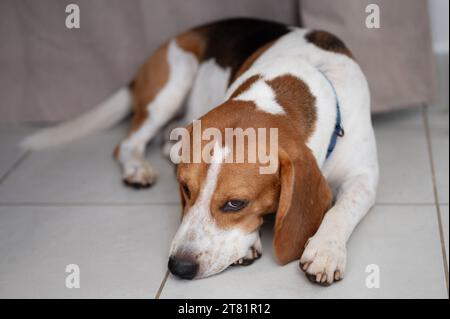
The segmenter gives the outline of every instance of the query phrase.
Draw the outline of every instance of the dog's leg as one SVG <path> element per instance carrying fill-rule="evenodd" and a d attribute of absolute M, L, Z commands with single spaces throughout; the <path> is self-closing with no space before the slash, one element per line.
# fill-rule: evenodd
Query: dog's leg
<path fill-rule="evenodd" d="M 150 163 L 144 158 L 146 145 L 167 122 L 175 115 L 182 105 L 185 97 L 193 82 L 198 65 L 197 57 L 191 52 L 182 48 L 176 40 L 172 40 L 154 53 L 140 71 L 131 87 L 134 103 L 134 115 L 130 132 L 126 139 L 120 143 L 116 149 L 115 155 L 119 162 L 122 170 L 122 178 L 126 184 L 138 188 L 150 186 L 155 181 L 156 174 Z"/>
<path fill-rule="evenodd" d="M 316 234 L 308 240 L 304 251 L 300 261 L 300 267 L 305 271 L 308 278 L 312 281 L 326 285 L 330 284 L 343 278 L 346 266 L 346 243 L 354 229 L 359 222 L 366 214 L 373 205 L 375 201 L 375 188 L 371 177 L 367 175 L 360 175 L 352 177 L 341 185 L 335 204 L 326 214 Z"/>
<path fill-rule="evenodd" d="M 344 146 L 339 152 L 337 162 L 337 177 L 333 180 L 338 185 L 335 204 L 326 214 L 316 234 L 308 240 L 300 261 L 300 267 L 305 271 L 308 278 L 313 281 L 324 285 L 328 285 L 343 278 L 346 266 L 346 244 L 356 226 L 375 203 L 376 193 L 378 182 L 378 166 L 375 142 L 370 123 L 365 126 L 370 128 L 368 134 L 361 134 L 362 139 Z M 359 145 L 360 151 L 357 156 L 350 150 L 353 145 Z M 349 157 L 341 154 L 351 154 Z"/>

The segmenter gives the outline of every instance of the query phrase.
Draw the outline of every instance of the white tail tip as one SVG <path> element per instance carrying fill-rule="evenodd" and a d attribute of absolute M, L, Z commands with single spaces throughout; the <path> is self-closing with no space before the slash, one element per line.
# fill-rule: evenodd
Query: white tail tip
<path fill-rule="evenodd" d="M 60 124 L 56 126 L 41 130 L 36 133 L 26 137 L 20 144 L 23 149 L 30 150 L 40 150 L 68 143 L 98 132 L 105 130 L 111 127 L 127 116 L 131 109 L 131 96 L 128 88 L 121 88 L 109 98 L 91 110 L 82 114 L 74 119 Z"/>

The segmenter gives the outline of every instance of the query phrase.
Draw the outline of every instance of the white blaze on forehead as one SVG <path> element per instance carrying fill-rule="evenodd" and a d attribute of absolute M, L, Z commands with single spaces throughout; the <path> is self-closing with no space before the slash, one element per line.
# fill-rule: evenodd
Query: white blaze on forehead
<path fill-rule="evenodd" d="M 217 181 L 221 166 L 229 152 L 228 147 L 221 148 L 217 143 L 214 148 L 214 153 L 212 157 L 210 166 L 209 166 L 205 182 L 200 193 L 199 197 L 194 206 L 199 206 L 209 210 L 209 205 L 211 201 L 212 196 L 216 187 Z"/>
<path fill-rule="evenodd" d="M 249 101 L 253 102 L 259 110 L 272 114 L 285 114 L 285 112 L 281 105 L 276 101 L 276 95 L 272 88 L 262 79 L 260 79 L 251 85 L 250 88 L 234 98 L 234 100 Z"/>

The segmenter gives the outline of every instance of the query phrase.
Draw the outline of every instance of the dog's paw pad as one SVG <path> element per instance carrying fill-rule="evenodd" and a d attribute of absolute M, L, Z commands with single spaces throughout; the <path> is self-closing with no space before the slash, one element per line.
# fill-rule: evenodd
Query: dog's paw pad
<path fill-rule="evenodd" d="M 300 268 L 305 272 L 306 276 L 310 281 L 323 286 L 328 286 L 337 281 L 343 279 L 343 274 L 345 270 L 346 256 L 346 249 L 344 244 L 337 240 L 329 239 L 315 238 L 313 237 L 307 244 L 300 261 Z"/>
<path fill-rule="evenodd" d="M 247 266 L 252 264 L 255 260 L 259 259 L 262 255 L 262 254 L 252 247 L 246 257 L 241 258 L 231 265 Z"/>
<path fill-rule="evenodd" d="M 232 266 L 238 265 L 241 266 L 247 266 L 252 264 L 255 260 L 259 259 L 262 255 L 262 246 L 259 238 L 256 243 L 249 249 L 245 257 L 241 258 L 232 264 Z"/>
<path fill-rule="evenodd" d="M 153 184 L 154 183 L 150 183 L 144 182 L 145 183 L 139 182 L 133 182 L 127 179 L 123 179 L 123 184 L 127 186 L 137 190 L 140 189 L 150 188 Z"/>
<path fill-rule="evenodd" d="M 153 169 L 149 163 L 145 161 L 139 161 L 135 162 L 126 163 L 124 167 L 122 176 L 124 184 L 133 188 L 138 189 L 147 188 L 153 185 L 156 179 L 156 175 Z"/>

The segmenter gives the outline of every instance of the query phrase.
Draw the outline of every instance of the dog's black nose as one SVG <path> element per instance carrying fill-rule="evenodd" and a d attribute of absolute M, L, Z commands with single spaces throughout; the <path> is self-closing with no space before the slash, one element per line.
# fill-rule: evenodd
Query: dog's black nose
<path fill-rule="evenodd" d="M 169 269 L 172 274 L 181 278 L 186 279 L 192 279 L 196 276 L 198 269 L 198 263 L 190 259 L 184 258 L 169 257 L 168 267 Z"/>

